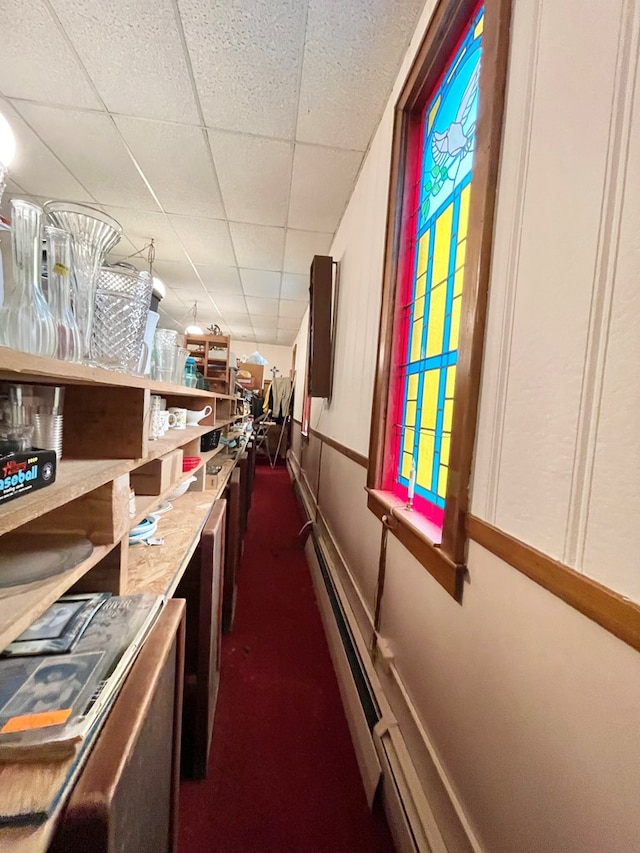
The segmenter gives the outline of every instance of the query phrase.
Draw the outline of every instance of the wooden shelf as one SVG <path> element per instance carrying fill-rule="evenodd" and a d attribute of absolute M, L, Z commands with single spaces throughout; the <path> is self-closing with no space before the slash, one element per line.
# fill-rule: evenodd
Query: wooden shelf
<path fill-rule="evenodd" d="M 93 552 L 88 558 L 71 569 L 44 580 L 19 586 L 0 589 L 0 649 L 4 649 L 11 641 L 17 637 L 54 602 L 62 595 L 78 580 L 106 556 L 116 546 L 94 546 Z"/>
<path fill-rule="evenodd" d="M 158 382 L 147 377 L 121 373 L 97 367 L 37 356 L 17 351 L 4 347 L 0 347 L 0 379 L 5 381 L 54 383 L 60 385 L 70 384 L 75 385 L 107 386 L 148 389 L 154 394 L 202 398 L 227 398 L 229 395 L 222 395 L 216 392 L 197 389 L 171 383 Z"/>
<path fill-rule="evenodd" d="M 216 497 L 214 492 L 188 492 L 176 500 L 173 508 L 170 512 L 163 514 L 158 527 L 157 536 L 164 539 L 164 545 L 150 546 L 139 543 L 130 547 L 129 556 L 129 576 L 128 593 L 150 593 L 171 596 L 177 585 L 198 543 L 202 529 Z"/>
<path fill-rule="evenodd" d="M 136 514 L 130 521 L 130 530 L 141 522 L 145 517 L 163 503 L 174 490 L 186 480 L 193 476 L 212 459 L 226 448 L 222 445 L 218 445 L 216 448 L 205 453 L 198 453 L 202 461 L 196 467 L 189 471 L 181 473 L 180 477 L 159 495 L 136 495 Z"/>
<path fill-rule="evenodd" d="M 183 430 L 171 430 L 162 438 L 150 443 L 150 451 L 145 458 L 129 460 L 118 459 L 88 460 L 61 460 L 58 467 L 55 483 L 31 494 L 20 497 L 0 507 L 0 535 L 11 531 L 22 525 L 96 489 L 112 480 L 165 454 L 188 443 L 215 428 L 208 424 L 207 426 L 188 427 Z"/>

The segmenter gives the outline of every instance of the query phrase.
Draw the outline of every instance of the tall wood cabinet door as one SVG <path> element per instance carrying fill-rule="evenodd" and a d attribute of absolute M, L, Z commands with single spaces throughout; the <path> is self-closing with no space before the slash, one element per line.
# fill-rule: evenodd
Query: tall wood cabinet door
<path fill-rule="evenodd" d="M 200 579 L 197 676 L 195 703 L 194 774 L 198 779 L 206 776 L 212 735 L 220 672 L 223 572 L 225 552 L 225 535 L 226 501 L 220 499 L 214 505 L 201 534 L 200 551 Z"/>
<path fill-rule="evenodd" d="M 241 506 L 240 473 L 237 467 L 232 473 L 227 490 L 226 552 L 225 550 L 223 594 L 222 625 L 223 632 L 227 633 L 232 630 L 235 608 L 237 587 L 236 576 L 241 554 Z"/>
<path fill-rule="evenodd" d="M 61 816 L 49 853 L 120 853 L 127 850 L 136 853 L 161 853 L 177 850 L 178 802 L 185 602 L 177 599 L 167 603 L 139 654 L 123 686 Z"/>

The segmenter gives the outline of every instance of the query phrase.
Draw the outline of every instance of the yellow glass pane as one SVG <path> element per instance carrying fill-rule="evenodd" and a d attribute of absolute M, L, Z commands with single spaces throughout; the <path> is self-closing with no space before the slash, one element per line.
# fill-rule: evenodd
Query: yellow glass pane
<path fill-rule="evenodd" d="M 428 257 L 430 228 L 423 235 L 419 240 L 418 249 L 418 255 L 416 275 L 418 278 L 426 272 Z"/>
<path fill-rule="evenodd" d="M 440 465 L 439 468 L 438 487 L 437 492 L 439 496 L 445 498 L 446 496 L 446 491 L 448 476 L 448 467 L 445 465 Z"/>
<path fill-rule="evenodd" d="M 443 430 L 447 432 L 451 432 L 452 426 L 453 400 L 445 400 L 443 418 Z"/>
<path fill-rule="evenodd" d="M 429 356 L 436 355 L 442 352 L 446 301 L 446 285 L 443 284 L 431 291 L 430 296 L 430 303 L 428 323 L 427 342 L 426 354 Z"/>
<path fill-rule="evenodd" d="M 437 285 L 438 283 L 446 280 L 448 273 L 450 249 L 452 229 L 453 205 L 451 203 L 440 215 L 437 220 L 435 226 L 435 241 L 434 250 L 433 267 L 431 279 L 432 285 Z"/>
<path fill-rule="evenodd" d="M 454 396 L 456 369 L 455 365 L 447 369 L 446 383 L 445 390 L 445 397 L 452 399 Z"/>
<path fill-rule="evenodd" d="M 440 460 L 442 465 L 448 465 L 449 460 L 450 448 L 450 434 L 445 433 L 442 437 L 441 449 Z"/>
<path fill-rule="evenodd" d="M 458 243 L 456 255 L 455 264 L 456 269 L 463 268 L 466 260 L 466 252 L 467 240 L 465 239 Z"/>
<path fill-rule="evenodd" d="M 417 400 L 418 390 L 418 385 L 419 377 L 417 374 L 413 374 L 408 377 L 407 400 Z"/>
<path fill-rule="evenodd" d="M 454 296 L 462 294 L 463 290 L 464 273 L 464 269 L 462 268 L 456 271 L 454 278 Z"/>
<path fill-rule="evenodd" d="M 458 240 L 459 242 L 466 238 L 468 225 L 471 184 L 468 184 L 462 191 L 460 195 L 460 206 L 458 222 Z"/>
<path fill-rule="evenodd" d="M 414 311 L 414 320 L 420 319 L 424 316 L 424 312 L 425 300 L 424 296 L 417 299 L 415 304 Z"/>
<path fill-rule="evenodd" d="M 405 426 L 410 427 L 415 426 L 417 403 L 414 401 L 407 401 L 406 405 L 405 418 Z"/>
<path fill-rule="evenodd" d="M 484 15 L 483 15 L 478 22 L 474 30 L 474 39 L 480 36 L 483 32 Z"/>
<path fill-rule="evenodd" d="M 427 132 L 430 131 L 436 116 L 441 100 L 441 95 L 438 95 L 429 113 L 428 123 L 428 127 Z"/>
<path fill-rule="evenodd" d="M 432 474 L 434 450 L 434 437 L 432 433 L 420 434 L 417 471 L 417 483 L 421 486 L 427 489 L 432 489 Z"/>
<path fill-rule="evenodd" d="M 423 320 L 421 317 L 412 324 L 410 355 L 410 361 L 412 362 L 418 360 L 421 355 L 422 334 L 423 324 Z"/>
<path fill-rule="evenodd" d="M 417 299 L 424 296 L 426 289 L 426 273 L 419 276 L 416 282 L 416 285 L 414 299 Z"/>
<path fill-rule="evenodd" d="M 421 428 L 435 430 L 436 424 L 440 371 L 440 369 L 425 371 L 423 378 L 423 396 L 422 401 Z"/>
<path fill-rule="evenodd" d="M 410 453 L 402 453 L 402 464 L 401 473 L 403 477 L 409 478 L 411 470 L 412 457 Z"/>
<path fill-rule="evenodd" d="M 462 297 L 460 296 L 453 299 L 452 310 L 450 334 L 449 349 L 454 350 L 458 348 Z"/>

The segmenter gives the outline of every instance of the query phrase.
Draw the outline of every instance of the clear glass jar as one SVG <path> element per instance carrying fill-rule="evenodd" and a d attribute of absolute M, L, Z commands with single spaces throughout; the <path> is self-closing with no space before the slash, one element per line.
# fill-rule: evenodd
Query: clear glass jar
<path fill-rule="evenodd" d="M 56 328 L 56 358 L 71 361 L 80 361 L 82 355 L 79 329 L 71 305 L 71 235 L 62 229 L 50 225 L 45 227 L 47 242 L 47 258 L 48 300 Z"/>
<path fill-rule="evenodd" d="M 3 310 L 0 321 L 2 342 L 11 348 L 41 356 L 52 356 L 56 353 L 57 339 L 54 320 L 41 288 L 41 242 L 42 208 L 27 201 L 15 199 L 11 201 L 12 221 L 11 237 L 13 261 L 13 290 Z"/>

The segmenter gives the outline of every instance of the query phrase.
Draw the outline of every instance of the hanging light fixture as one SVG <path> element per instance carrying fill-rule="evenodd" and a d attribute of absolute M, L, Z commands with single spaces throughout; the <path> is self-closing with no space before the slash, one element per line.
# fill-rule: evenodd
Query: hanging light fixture
<path fill-rule="evenodd" d="M 185 328 L 185 334 L 196 335 L 204 335 L 203 329 L 197 324 L 197 301 L 195 301 L 192 309 L 193 315 L 193 323 Z"/>

